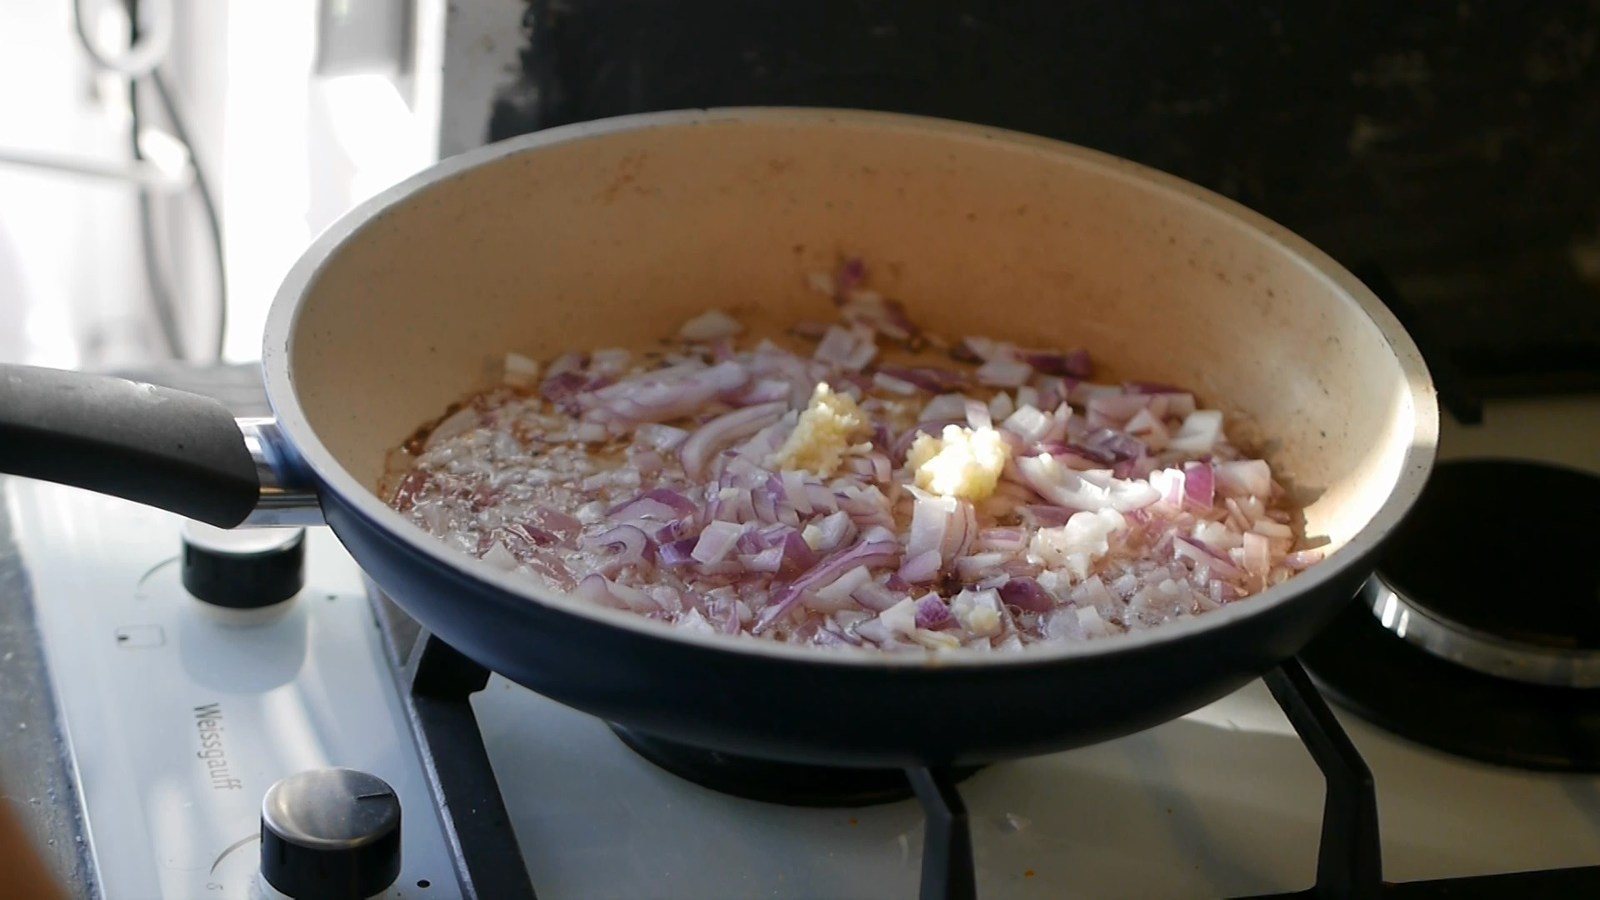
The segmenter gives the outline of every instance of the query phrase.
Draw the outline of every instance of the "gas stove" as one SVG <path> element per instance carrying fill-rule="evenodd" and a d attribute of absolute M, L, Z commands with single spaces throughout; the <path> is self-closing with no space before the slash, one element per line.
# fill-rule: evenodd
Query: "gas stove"
<path fill-rule="evenodd" d="M 479 669 L 436 641 L 375 592 L 329 532 L 268 534 L 242 552 L 168 514 L 50 484 L 1 479 L 0 596 L 7 619 L 0 714 L 10 714 L 0 777 L 77 894 L 115 899 L 268 897 L 311 872 L 358 868 L 384 876 L 360 889 L 392 898 L 855 898 L 956 896 L 968 866 L 979 897 L 1222 897 L 1355 892 L 1351 879 L 1380 872 L 1395 896 L 1595 896 L 1600 871 L 1600 774 L 1500 766 L 1432 749 L 1333 704 L 1296 663 L 1188 716 L 1121 740 L 964 773 L 926 772 L 920 796 L 869 805 L 793 805 L 740 798 L 696 783 L 726 776 L 696 770 L 694 759 L 662 767 L 643 758 L 606 725 Z M 1446 425 L 1441 456 L 1519 455 L 1600 472 L 1600 399 L 1571 398 L 1488 404 L 1483 425 Z M 337 819 L 346 840 L 310 850 L 295 843 L 297 828 Z M 228 568 L 265 555 L 281 562 L 229 587 Z M 294 777 L 326 779 L 307 790 Z"/>

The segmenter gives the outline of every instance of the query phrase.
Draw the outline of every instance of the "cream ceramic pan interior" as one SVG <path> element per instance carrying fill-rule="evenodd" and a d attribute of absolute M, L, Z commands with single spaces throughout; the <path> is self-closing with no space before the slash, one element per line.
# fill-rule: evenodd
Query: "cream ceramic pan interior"
<path fill-rule="evenodd" d="M 565 350 L 647 344 L 713 305 L 768 325 L 829 315 L 828 301 L 806 288 L 806 275 L 849 255 L 866 259 L 873 286 L 903 302 L 915 322 L 950 335 L 978 333 L 1035 346 L 1089 349 L 1109 381 L 1124 377 L 1189 385 L 1207 402 L 1245 416 L 1269 443 L 1271 461 L 1306 499 L 1305 530 L 1341 548 L 1372 522 L 1386 530 L 1414 495 L 1430 461 L 1436 425 L 1431 385 L 1415 347 L 1373 296 L 1323 255 L 1273 224 L 1187 184 L 1100 154 L 1016 134 L 900 116 L 825 111 L 737 110 L 635 117 L 539 134 L 472 153 L 391 192 L 325 238 L 280 295 L 266 349 L 269 383 L 293 441 L 334 489 L 376 486 L 387 451 L 462 395 L 487 384 L 506 350 L 543 358 Z"/>

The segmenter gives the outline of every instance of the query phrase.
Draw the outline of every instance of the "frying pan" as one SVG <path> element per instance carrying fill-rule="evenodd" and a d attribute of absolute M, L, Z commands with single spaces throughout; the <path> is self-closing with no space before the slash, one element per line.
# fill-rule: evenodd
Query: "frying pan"
<path fill-rule="evenodd" d="M 1181 180 L 1076 146 L 971 125 L 855 110 L 733 109 L 634 116 L 551 129 L 451 158 L 354 210 L 314 243 L 286 278 L 269 314 L 262 359 L 275 420 L 240 422 L 202 398 L 98 376 L 13 366 L 0 370 L 0 470 L 113 493 L 226 527 L 325 520 L 371 579 L 415 619 L 468 657 L 546 696 L 644 735 L 781 761 L 878 767 L 977 764 L 1075 747 L 1145 729 L 1226 695 L 1297 652 L 1357 592 L 1380 544 L 1416 499 L 1433 463 L 1438 411 L 1427 368 L 1405 331 L 1361 283 L 1324 254 L 1265 218 Z M 1135 633 L 1014 653 L 868 654 L 688 632 L 551 591 L 458 553 L 409 523 L 374 494 L 388 449 L 492 377 L 492 364 L 510 350 L 541 358 L 569 349 L 648 344 L 712 305 L 730 309 L 757 330 L 828 315 L 828 301 L 808 291 L 804 277 L 848 254 L 869 260 L 876 287 L 903 301 L 918 324 L 946 335 L 981 334 L 1035 346 L 1088 347 L 1106 376 L 1184 384 L 1264 437 L 1275 468 L 1303 501 L 1306 534 L 1327 537 L 1327 559 L 1282 585 L 1213 612 Z"/>

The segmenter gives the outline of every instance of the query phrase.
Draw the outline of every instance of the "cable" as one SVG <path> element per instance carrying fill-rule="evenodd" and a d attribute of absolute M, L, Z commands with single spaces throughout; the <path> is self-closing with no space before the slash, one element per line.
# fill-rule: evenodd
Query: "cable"
<path fill-rule="evenodd" d="M 142 39 L 133 3 L 127 3 L 133 35 L 128 53 L 119 58 L 109 56 L 97 45 L 89 33 L 89 18 L 85 0 L 73 0 L 72 10 L 74 27 L 78 40 L 87 54 L 100 68 L 132 78 L 143 77 L 155 71 L 167 57 L 172 41 L 172 18 L 170 0 L 143 0 L 149 7 L 147 21 L 151 24 Z"/>
<path fill-rule="evenodd" d="M 156 248 L 153 196 L 149 189 L 141 185 L 137 195 L 140 247 L 148 294 L 169 358 L 183 360 L 187 355 L 180 327 L 177 321 L 172 293 L 165 279 L 161 260 Z M 137 162 L 144 159 L 138 140 L 141 127 L 139 92 L 139 81 L 135 78 L 128 83 L 131 119 L 130 140 L 133 157 Z"/>
<path fill-rule="evenodd" d="M 217 362 L 222 362 L 228 320 L 228 291 L 224 244 L 219 212 L 204 169 L 199 161 L 184 118 L 162 71 L 158 67 L 149 76 L 163 105 L 174 135 L 187 150 L 193 175 L 194 186 L 204 214 L 214 262 L 216 322 L 212 352 Z"/>
<path fill-rule="evenodd" d="M 139 89 L 141 81 L 147 81 L 154 87 L 157 99 L 177 141 L 185 148 L 193 175 L 193 183 L 205 218 L 207 235 L 213 252 L 216 306 L 216 325 L 212 353 L 218 363 L 222 360 L 226 335 L 228 311 L 225 254 L 219 212 L 204 169 L 195 150 L 184 114 L 158 62 L 143 78 L 130 78 L 129 91 L 131 149 L 135 161 L 145 160 L 139 142 L 144 120 Z M 154 209 L 155 195 L 148 187 L 142 185 L 137 196 L 141 248 L 147 283 L 162 338 L 172 359 L 185 360 L 188 356 L 177 316 L 173 292 L 165 280 L 157 247 Z M 136 47 L 140 41 L 140 0 L 126 0 L 131 32 L 130 39 Z M 168 18 L 165 0 L 161 0 L 160 19 Z"/>

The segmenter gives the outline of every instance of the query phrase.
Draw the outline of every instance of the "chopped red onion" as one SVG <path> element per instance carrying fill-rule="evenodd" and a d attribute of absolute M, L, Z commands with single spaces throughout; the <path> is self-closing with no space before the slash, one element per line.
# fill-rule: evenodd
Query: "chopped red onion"
<path fill-rule="evenodd" d="M 835 324 L 789 330 L 817 340 L 809 359 L 762 338 L 736 343 L 740 322 L 715 310 L 690 319 L 664 351 L 635 354 L 617 347 L 570 353 L 548 361 L 507 357 L 504 384 L 462 403 L 425 435 L 420 453 L 397 457 L 391 504 L 430 532 L 495 567 L 537 579 L 590 600 L 687 628 L 846 648 L 1005 651 L 1043 640 L 1087 640 L 1205 612 L 1291 578 L 1322 556 L 1296 547 L 1297 522 L 1267 463 L 1230 444 L 1219 409 L 1198 409 L 1195 396 L 1178 386 L 1141 382 L 1094 384 L 1089 354 L 1031 349 L 975 334 L 953 343 L 917 329 L 901 304 L 863 286 L 864 267 L 855 259 L 821 281 L 840 306 Z M 978 433 L 997 426 L 1004 458 L 998 483 L 974 501 L 924 492 L 905 454 L 920 434 Z M 825 473 L 778 467 L 775 454 L 794 434 L 819 382 L 854 401 L 862 417 Z M 914 354 L 929 345 L 971 365 L 935 365 L 912 356 L 877 365 L 879 336 Z M 831 440 L 825 418 L 812 422 L 819 440 Z M 539 402 L 527 391 L 543 371 Z"/>

